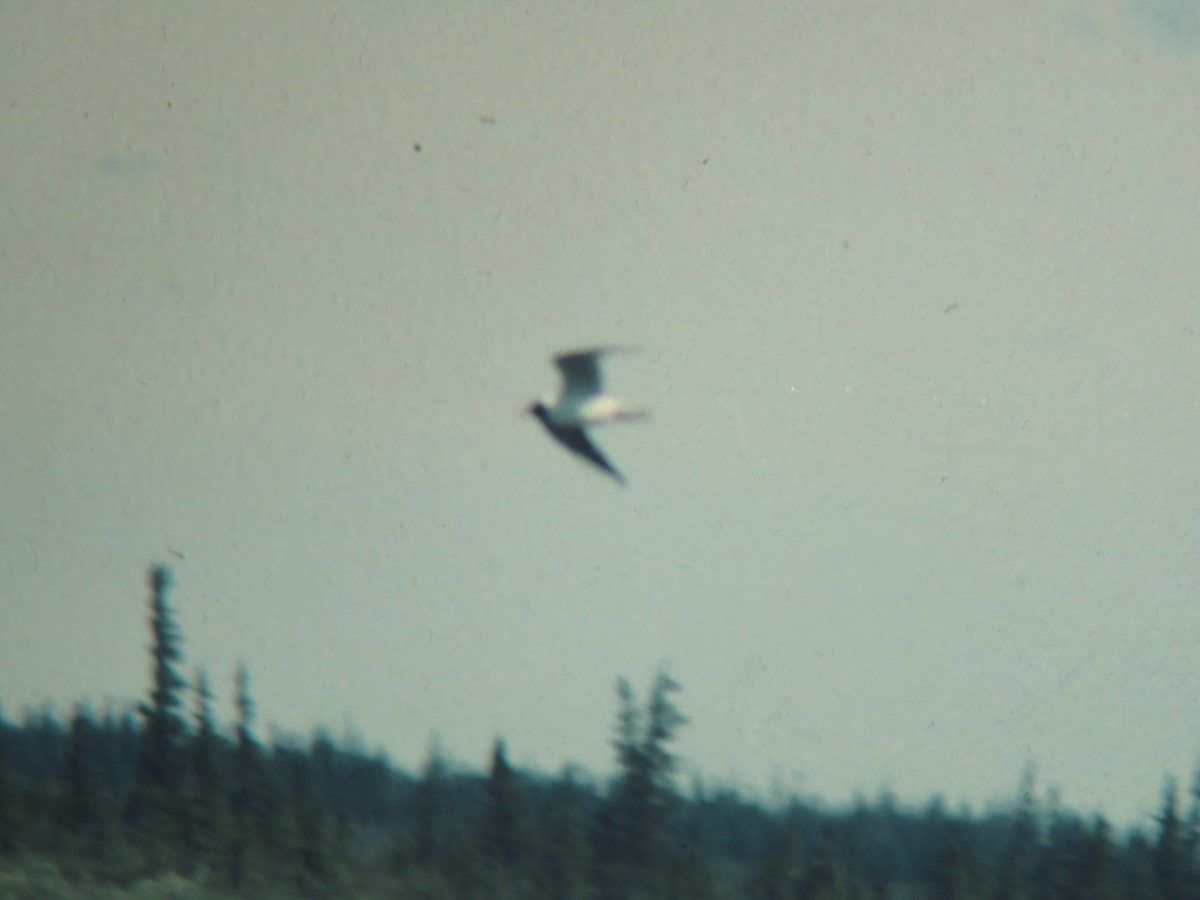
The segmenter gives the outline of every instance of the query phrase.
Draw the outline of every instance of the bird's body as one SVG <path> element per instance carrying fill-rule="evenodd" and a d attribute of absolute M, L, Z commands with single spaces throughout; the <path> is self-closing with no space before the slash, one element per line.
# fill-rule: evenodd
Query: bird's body
<path fill-rule="evenodd" d="M 563 397 L 547 408 L 548 415 L 555 424 L 568 426 L 604 424 L 622 419 L 643 417 L 644 413 L 628 409 L 619 399 L 608 395 L 599 395 L 589 398 Z"/>
<path fill-rule="evenodd" d="M 623 420 L 645 418 L 648 414 L 644 411 L 631 408 L 615 397 L 604 393 L 599 361 L 602 356 L 618 352 L 617 348 L 596 348 L 557 355 L 553 358 L 562 375 L 562 388 L 558 397 L 536 402 L 529 407 L 529 412 L 539 419 L 550 435 L 565 447 L 609 474 L 620 484 L 626 484 L 625 478 L 592 443 L 584 429 L 588 426 Z"/>

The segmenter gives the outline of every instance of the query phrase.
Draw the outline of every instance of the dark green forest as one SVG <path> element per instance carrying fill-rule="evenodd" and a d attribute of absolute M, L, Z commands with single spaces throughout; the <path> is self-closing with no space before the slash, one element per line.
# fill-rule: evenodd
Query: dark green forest
<path fill-rule="evenodd" d="M 618 900 L 747 898 L 753 900 L 1200 900 L 1200 782 L 1181 801 L 1176 783 L 1166 783 L 1152 829 L 1119 834 L 1102 818 L 1080 816 L 1057 804 L 1035 803 L 1032 772 L 1025 773 L 1009 808 L 984 814 L 950 811 L 937 799 L 920 809 L 903 807 L 886 796 L 836 811 L 796 799 L 764 806 L 730 789 L 678 784 L 677 738 L 687 721 L 677 702 L 680 686 L 663 671 L 641 698 L 625 679 L 617 681 L 613 735 L 616 775 L 601 785 L 570 768 L 556 775 L 514 770 L 500 738 L 481 771 L 452 764 L 434 742 L 420 773 L 400 771 L 383 756 L 320 728 L 305 740 L 258 740 L 251 685 L 244 666 L 231 679 L 237 719 L 227 725 L 213 721 L 213 690 L 203 670 L 184 672 L 183 640 L 169 603 L 170 571 L 156 566 L 149 573 L 150 684 L 137 707 L 98 714 L 80 702 L 65 723 L 48 710 L 24 713 L 19 723 L 0 718 L 0 898 L 317 897 Z"/>

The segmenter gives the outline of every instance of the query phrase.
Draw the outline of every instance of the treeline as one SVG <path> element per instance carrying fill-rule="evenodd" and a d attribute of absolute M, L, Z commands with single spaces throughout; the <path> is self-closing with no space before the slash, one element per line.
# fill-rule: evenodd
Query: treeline
<path fill-rule="evenodd" d="M 167 598 L 171 575 L 161 566 L 150 571 L 151 682 L 145 700 L 134 709 L 97 714 L 81 704 L 64 724 L 48 711 L 27 713 L 19 724 L 0 721 L 0 897 L 283 897 L 292 896 L 592 900 L 655 898 L 789 900 L 1195 900 L 1200 897 L 1200 789 L 1193 789 L 1183 811 L 1174 782 L 1167 784 L 1153 830 L 1119 835 L 1101 818 L 1085 819 L 1063 808 L 1035 802 L 1032 773 L 1027 773 L 1012 808 L 980 816 L 951 812 L 935 801 L 922 810 L 903 809 L 886 797 L 837 812 L 798 802 L 768 809 L 727 789 L 679 788 L 673 743 L 686 720 L 676 702 L 679 685 L 661 672 L 642 701 L 625 681 L 619 681 L 613 744 L 618 768 L 611 782 L 599 786 L 569 769 L 555 777 L 513 770 L 503 741 L 497 738 L 486 772 L 463 771 L 433 744 L 421 773 L 399 772 L 383 757 L 319 730 L 306 741 L 261 742 L 255 735 L 255 711 L 245 667 L 234 677 L 235 722 L 227 729 L 213 722 L 211 689 L 202 670 L 182 676 L 182 640 Z"/>

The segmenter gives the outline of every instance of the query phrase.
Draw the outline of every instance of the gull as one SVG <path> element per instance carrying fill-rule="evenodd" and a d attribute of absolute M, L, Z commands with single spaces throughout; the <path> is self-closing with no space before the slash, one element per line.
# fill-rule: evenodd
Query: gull
<path fill-rule="evenodd" d="M 630 408 L 613 396 L 604 393 L 599 364 L 601 357 L 623 351 L 615 347 L 601 347 L 564 353 L 552 357 L 562 376 L 562 386 L 558 397 L 536 402 L 529 406 L 527 411 L 539 420 L 553 438 L 569 450 L 587 460 L 610 475 L 621 485 L 626 484 L 626 479 L 593 444 L 584 427 L 616 421 L 647 418 L 648 412 Z"/>

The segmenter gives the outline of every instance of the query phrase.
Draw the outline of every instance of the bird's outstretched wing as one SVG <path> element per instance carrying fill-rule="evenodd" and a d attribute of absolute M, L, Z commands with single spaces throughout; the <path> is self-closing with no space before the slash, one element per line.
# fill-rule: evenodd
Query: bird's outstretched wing
<path fill-rule="evenodd" d="M 562 427 L 548 427 L 552 436 L 568 449 L 586 459 L 609 474 L 621 485 L 626 485 L 626 479 L 592 443 L 581 427 Z"/>
<path fill-rule="evenodd" d="M 599 347 L 556 355 L 552 360 L 561 372 L 563 381 L 562 396 L 585 397 L 601 393 L 603 383 L 600 368 L 600 357 L 621 351 L 619 347 Z"/>

